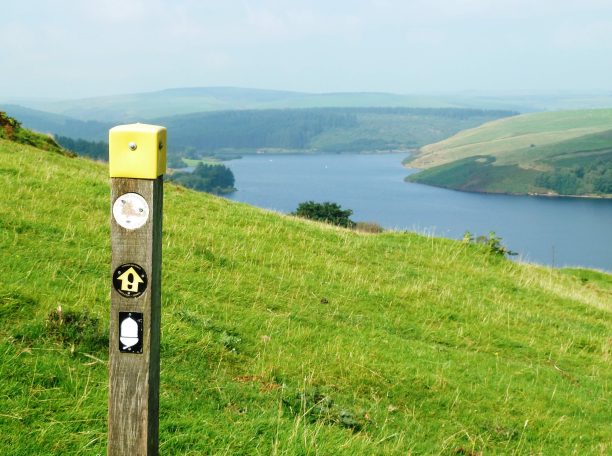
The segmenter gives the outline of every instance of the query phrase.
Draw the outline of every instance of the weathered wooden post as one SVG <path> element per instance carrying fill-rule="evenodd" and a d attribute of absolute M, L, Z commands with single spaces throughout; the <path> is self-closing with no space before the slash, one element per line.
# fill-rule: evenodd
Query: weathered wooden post
<path fill-rule="evenodd" d="M 159 359 L 161 300 L 161 252 L 163 177 L 166 167 L 166 128 L 143 124 L 114 126 L 109 133 L 109 162 L 111 182 L 111 237 L 112 259 L 111 302 L 109 349 L 109 396 L 108 455 L 157 455 L 159 422 Z"/>

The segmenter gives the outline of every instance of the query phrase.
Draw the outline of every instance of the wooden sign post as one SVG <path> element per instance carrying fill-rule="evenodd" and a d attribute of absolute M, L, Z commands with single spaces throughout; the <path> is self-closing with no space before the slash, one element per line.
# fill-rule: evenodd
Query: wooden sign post
<path fill-rule="evenodd" d="M 109 131 L 109 163 L 111 182 L 111 232 L 112 266 L 109 353 L 109 396 L 108 455 L 135 455 L 158 455 L 160 344 L 161 296 L 161 252 L 163 177 L 166 167 L 166 128 L 151 125 L 134 124 L 114 127 Z"/>

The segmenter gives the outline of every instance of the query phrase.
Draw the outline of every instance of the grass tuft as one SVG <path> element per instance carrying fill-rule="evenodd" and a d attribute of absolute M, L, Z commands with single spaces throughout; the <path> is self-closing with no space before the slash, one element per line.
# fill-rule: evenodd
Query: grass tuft
<path fill-rule="evenodd" d="M 64 311 L 60 305 L 56 309 L 49 313 L 45 325 L 45 334 L 50 338 L 66 346 L 78 346 L 86 351 L 96 352 L 108 349 L 108 331 L 103 326 L 97 317 L 90 315 L 86 312 L 74 311 L 70 310 Z"/>

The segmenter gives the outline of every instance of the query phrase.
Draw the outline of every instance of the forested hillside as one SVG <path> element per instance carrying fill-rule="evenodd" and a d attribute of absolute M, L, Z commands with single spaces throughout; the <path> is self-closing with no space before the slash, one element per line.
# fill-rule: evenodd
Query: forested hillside
<path fill-rule="evenodd" d="M 209 156 L 233 157 L 257 152 L 278 153 L 333 153 L 387 151 L 397 149 L 412 149 L 447 137 L 463 129 L 476 126 L 488 121 L 513 115 L 511 111 L 443 108 L 314 108 L 302 109 L 239 110 L 206 112 L 156 118 L 129 118 L 130 122 L 146 122 L 165 126 L 172 132 L 168 139 L 171 158 L 181 157 L 198 158 Z M 97 158 L 101 156 L 98 146 L 77 141 L 84 140 L 96 143 L 106 140 L 109 128 L 118 122 L 84 121 L 14 106 L 7 106 L 8 112 L 23 119 L 24 125 L 37 131 L 54 135 L 61 139 L 68 148 L 74 148 L 76 152 Z"/>
<path fill-rule="evenodd" d="M 490 120 L 513 115 L 513 112 L 466 109 L 369 108 L 318 108 L 312 109 L 230 111 L 193 114 L 156 119 L 152 121 L 166 126 L 173 131 L 172 144 L 177 152 L 195 148 L 197 154 L 208 155 L 221 152 L 227 153 L 280 152 L 341 152 L 386 151 L 396 149 L 410 149 L 430 142 L 435 138 L 442 139 L 464 128 L 479 125 Z"/>

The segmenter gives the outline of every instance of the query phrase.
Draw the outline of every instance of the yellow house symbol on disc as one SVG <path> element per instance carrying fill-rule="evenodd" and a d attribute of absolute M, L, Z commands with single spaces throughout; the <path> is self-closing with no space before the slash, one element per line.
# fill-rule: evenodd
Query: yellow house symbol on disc
<path fill-rule="evenodd" d="M 143 294 L 147 287 L 147 274 L 141 266 L 135 263 L 126 263 L 116 268 L 113 274 L 113 285 L 116 291 L 124 297 L 133 298 L 137 297 Z"/>
<path fill-rule="evenodd" d="M 127 270 L 117 278 L 121 283 L 120 290 L 127 292 L 138 292 L 139 284 L 144 283 L 144 281 L 139 275 L 133 267 L 131 267 Z"/>

